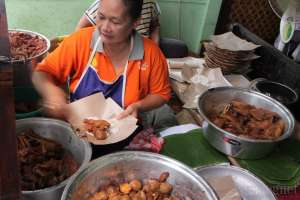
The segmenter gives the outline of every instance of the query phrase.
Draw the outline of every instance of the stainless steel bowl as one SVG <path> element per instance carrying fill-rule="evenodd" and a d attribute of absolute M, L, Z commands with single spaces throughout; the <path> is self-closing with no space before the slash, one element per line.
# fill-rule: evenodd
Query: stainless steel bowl
<path fill-rule="evenodd" d="M 59 120 L 44 118 L 27 118 L 27 119 L 16 120 L 16 133 L 19 134 L 24 130 L 30 128 L 39 135 L 43 136 L 43 137 L 52 139 L 62 144 L 64 148 L 72 154 L 74 158 L 80 166 L 79 170 L 74 174 L 70 177 L 59 184 L 54 186 L 38 190 L 30 191 L 22 191 L 22 199 L 27 200 L 49 200 L 60 199 L 64 188 L 68 182 L 71 178 L 76 176 L 77 173 L 87 165 L 91 158 L 92 151 L 91 146 L 88 142 L 82 140 L 75 135 L 69 124 Z"/>
<path fill-rule="evenodd" d="M 244 169 L 238 167 L 226 165 L 214 165 L 210 166 L 207 166 L 201 167 L 195 170 L 197 173 L 206 179 L 218 178 L 226 176 L 231 176 L 234 182 L 235 186 L 239 193 L 242 198 L 242 199 L 249 200 L 276 200 L 276 198 L 272 191 L 258 178 L 255 175 L 248 171 Z"/>
<path fill-rule="evenodd" d="M 170 173 L 170 177 L 168 178 L 168 182 L 173 185 L 173 194 L 174 194 L 184 200 L 198 200 L 205 199 L 212 200 L 218 198 L 213 190 L 202 177 L 198 176 L 194 171 L 183 164 L 173 159 L 159 154 L 137 151 L 124 151 L 101 157 L 93 161 L 80 172 L 66 187 L 61 200 L 80 200 L 89 198 L 93 194 L 97 192 L 101 186 L 106 186 L 112 182 L 123 182 L 137 178 L 141 180 L 152 178 L 158 178 L 161 173 L 166 171 Z"/>
<path fill-rule="evenodd" d="M 39 33 L 27 30 L 19 29 L 9 29 L 8 32 L 15 32 L 24 33 L 30 35 L 34 37 L 37 36 L 41 39 L 43 39 L 46 43 L 46 48 L 40 53 L 32 57 L 27 58 L 24 60 L 25 59 L 18 60 L 14 60 L 11 62 L 15 63 L 22 62 L 22 63 L 28 61 L 34 60 L 41 61 L 41 60 L 43 57 L 48 51 L 50 47 L 50 40 L 45 36 Z"/>
<path fill-rule="evenodd" d="M 46 55 L 50 47 L 50 40 L 46 37 L 43 35 L 39 33 L 27 30 L 19 29 L 10 29 L 9 32 L 20 32 L 28 34 L 33 36 L 37 36 L 42 39 L 46 40 L 46 47 L 44 51 L 35 56 L 20 60 L 14 60 L 10 62 L 13 64 L 14 70 L 14 86 L 32 86 L 31 78 L 32 74 L 32 72 L 36 66 Z"/>
<path fill-rule="evenodd" d="M 218 88 L 213 88 L 208 90 L 201 95 L 198 100 L 198 108 L 200 115 L 206 120 L 203 124 L 203 132 L 205 137 L 211 145 L 220 151 L 228 155 L 239 158 L 248 159 L 255 159 L 263 157 L 272 151 L 277 143 L 291 136 L 295 128 L 295 119 L 288 109 L 283 105 L 274 99 L 258 92 L 243 88 L 229 87 L 220 87 Z M 275 112 L 284 120 L 285 128 L 283 135 L 275 140 L 263 140 L 243 138 L 237 136 L 220 128 L 210 121 L 209 117 L 215 113 L 219 113 L 233 100 L 238 100 L 254 106 Z"/>

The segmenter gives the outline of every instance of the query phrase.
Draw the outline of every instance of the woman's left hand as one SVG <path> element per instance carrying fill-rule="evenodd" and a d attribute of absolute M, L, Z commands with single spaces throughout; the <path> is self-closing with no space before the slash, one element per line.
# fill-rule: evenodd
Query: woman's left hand
<path fill-rule="evenodd" d="M 139 103 L 134 103 L 130 105 L 125 109 L 125 110 L 116 117 L 118 120 L 128 117 L 130 115 L 136 118 L 138 117 L 139 108 L 139 106 L 140 108 Z"/>

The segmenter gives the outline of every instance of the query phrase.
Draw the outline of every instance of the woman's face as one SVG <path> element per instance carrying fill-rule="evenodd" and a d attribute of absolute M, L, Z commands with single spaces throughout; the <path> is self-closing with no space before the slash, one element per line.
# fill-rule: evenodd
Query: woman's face
<path fill-rule="evenodd" d="M 97 27 L 99 31 L 103 43 L 108 44 L 113 44 L 123 42 L 127 40 L 132 31 L 137 25 L 137 21 L 134 21 L 130 18 L 127 7 L 124 4 L 122 0 L 101 0 L 98 11 L 97 22 Z"/>

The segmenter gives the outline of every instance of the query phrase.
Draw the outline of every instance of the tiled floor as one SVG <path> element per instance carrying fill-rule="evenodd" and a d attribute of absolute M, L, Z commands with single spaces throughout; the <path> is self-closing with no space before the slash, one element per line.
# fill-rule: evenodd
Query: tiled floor
<path fill-rule="evenodd" d="M 15 28 L 24 29 L 33 31 L 41 33 L 50 38 L 61 35 L 67 34 L 73 31 L 79 19 L 85 10 L 90 4 L 94 0 L 5 0 L 8 19 L 8 25 L 10 29 Z"/>

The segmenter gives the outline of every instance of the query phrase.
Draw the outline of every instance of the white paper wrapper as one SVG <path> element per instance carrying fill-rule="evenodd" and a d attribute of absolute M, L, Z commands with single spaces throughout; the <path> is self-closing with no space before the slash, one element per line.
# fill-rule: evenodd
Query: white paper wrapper
<path fill-rule="evenodd" d="M 204 60 L 200 58 L 190 57 L 185 57 L 183 58 L 168 58 L 167 61 L 168 65 L 170 69 L 174 69 L 178 68 L 180 69 L 189 67 L 190 68 L 198 67 L 204 64 Z"/>
<path fill-rule="evenodd" d="M 211 88 L 225 86 L 231 86 L 231 85 L 224 77 L 220 68 L 216 68 L 212 69 L 208 68 L 204 68 L 200 70 L 190 69 L 186 68 L 188 69 L 183 69 L 183 76 L 185 81 L 190 83 L 190 84 L 187 89 L 183 92 L 184 105 L 182 106 L 185 108 L 195 109 L 197 108 L 197 104 L 198 98 L 204 92 L 208 89 Z"/>
<path fill-rule="evenodd" d="M 107 139 L 103 140 L 98 140 L 91 134 L 83 134 L 87 136 L 83 138 L 92 143 L 96 145 L 105 145 L 115 143 L 123 140 L 130 136 L 134 132 L 137 127 L 137 119 L 131 116 L 120 120 L 116 120 L 115 117 L 124 110 L 110 98 L 106 99 L 105 98 L 102 93 L 97 93 L 90 96 L 81 99 L 71 103 L 67 106 L 70 111 L 70 116 L 71 116 L 68 120 L 75 130 L 76 130 L 81 134 L 85 131 L 83 125 L 83 119 L 100 119 L 108 121 L 111 125 L 109 129 L 109 135 Z"/>
<path fill-rule="evenodd" d="M 238 37 L 234 34 L 232 32 L 228 32 L 220 35 L 215 35 L 211 36 L 211 40 L 216 44 L 218 48 L 233 51 L 251 51 L 259 47 L 260 46 L 242 39 Z"/>

